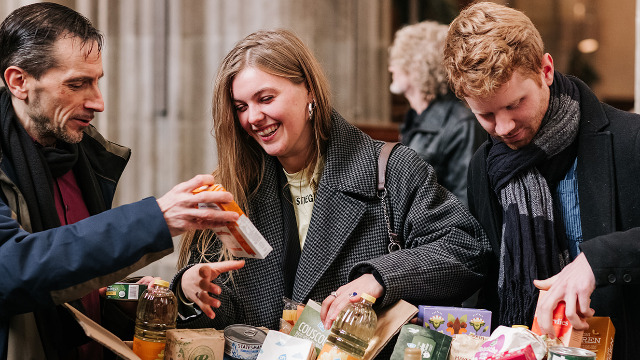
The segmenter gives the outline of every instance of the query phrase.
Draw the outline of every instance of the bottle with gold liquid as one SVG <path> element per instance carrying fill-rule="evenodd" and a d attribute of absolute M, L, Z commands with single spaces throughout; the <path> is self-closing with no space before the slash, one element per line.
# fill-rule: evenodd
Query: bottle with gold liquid
<path fill-rule="evenodd" d="M 357 360 L 362 359 L 369 342 L 375 332 L 377 324 L 377 316 L 372 306 L 376 299 L 364 292 L 361 296 L 361 301 L 356 303 L 351 303 L 342 310 L 333 324 L 331 331 L 317 359 L 320 360 Z"/>
<path fill-rule="evenodd" d="M 143 360 L 155 360 L 164 358 L 164 350 L 166 342 L 166 331 L 176 327 L 177 309 L 178 305 L 176 297 L 169 288 L 169 282 L 158 279 L 154 281 L 154 286 L 145 290 L 138 301 L 136 320 L 133 344 L 133 351 Z"/>

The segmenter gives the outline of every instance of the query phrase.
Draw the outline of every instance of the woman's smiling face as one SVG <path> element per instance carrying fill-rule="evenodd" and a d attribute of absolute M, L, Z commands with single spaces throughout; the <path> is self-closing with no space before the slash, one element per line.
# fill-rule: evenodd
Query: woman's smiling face
<path fill-rule="evenodd" d="M 299 171 L 306 166 L 308 155 L 313 145 L 313 130 L 308 111 L 308 105 L 313 99 L 304 83 L 296 84 L 285 78 L 269 74 L 254 67 L 247 67 L 235 76 L 232 85 L 232 93 L 235 110 L 241 125 L 248 134 L 257 141 L 267 154 L 277 157 L 287 172 L 291 173 Z"/>

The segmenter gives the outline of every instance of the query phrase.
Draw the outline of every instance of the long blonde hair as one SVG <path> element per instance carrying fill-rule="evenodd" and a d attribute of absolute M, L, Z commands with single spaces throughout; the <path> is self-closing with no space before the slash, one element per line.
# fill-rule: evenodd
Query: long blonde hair
<path fill-rule="evenodd" d="M 264 173 L 266 154 L 260 146 L 241 126 L 238 120 L 233 99 L 232 84 L 235 77 L 245 68 L 252 67 L 273 75 L 285 78 L 296 84 L 304 84 L 311 93 L 315 102 L 312 120 L 314 142 L 305 171 L 311 176 L 318 159 L 324 152 L 331 128 L 331 110 L 329 85 L 319 63 L 305 44 L 292 32 L 283 29 L 258 31 L 249 35 L 235 45 L 223 60 L 219 68 L 215 82 L 213 98 L 213 129 L 219 162 L 218 167 L 213 173 L 217 181 L 232 193 L 237 204 L 248 214 L 248 201 L 262 183 Z M 197 240 L 202 259 L 215 254 L 204 254 L 215 237 L 211 229 L 197 232 L 188 232 L 183 236 L 178 263 L 179 268 L 187 264 L 192 243 Z M 220 253 L 220 258 L 229 258 L 229 253 Z"/>

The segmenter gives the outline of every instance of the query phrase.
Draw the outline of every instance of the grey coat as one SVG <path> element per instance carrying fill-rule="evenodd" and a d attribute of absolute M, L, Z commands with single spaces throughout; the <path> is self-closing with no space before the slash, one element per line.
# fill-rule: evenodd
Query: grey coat
<path fill-rule="evenodd" d="M 489 243 L 479 224 L 453 195 L 437 184 L 433 168 L 419 158 L 414 151 L 402 146 L 396 147 L 389 160 L 387 175 L 387 187 L 391 197 L 393 227 L 398 233 L 404 249 L 390 254 L 387 250 L 388 238 L 381 202 L 376 196 L 376 163 L 383 142 L 375 141 L 348 123 L 334 112 L 332 129 L 325 157 L 325 166 L 318 188 L 310 225 L 297 270 L 293 292 L 293 301 L 305 302 L 309 299 L 321 301 L 340 286 L 373 269 L 380 273 L 386 293 L 375 305 L 383 307 L 401 299 L 417 304 L 457 304 L 474 292 L 482 282 Z M 281 167 L 275 158 L 267 157 L 264 179 L 255 197 L 250 200 L 249 217 L 274 249 L 264 260 L 247 259 L 245 267 L 234 273 L 232 282 L 222 285 L 221 305 L 212 321 L 202 314 L 179 322 L 180 327 L 214 327 L 220 329 L 230 324 L 243 323 L 277 330 L 282 313 L 284 288 L 283 263 L 286 240 L 283 236 L 283 225 L 277 178 Z M 192 251 L 192 260 L 200 257 Z M 174 280 L 174 291 L 179 282 Z M 180 279 L 183 269 L 175 278 Z"/>

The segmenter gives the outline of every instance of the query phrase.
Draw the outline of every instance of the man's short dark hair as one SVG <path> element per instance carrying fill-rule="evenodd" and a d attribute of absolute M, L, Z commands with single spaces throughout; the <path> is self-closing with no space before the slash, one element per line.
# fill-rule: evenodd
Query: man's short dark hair
<path fill-rule="evenodd" d="M 18 66 L 36 79 L 38 79 L 48 70 L 58 66 L 57 60 L 53 55 L 54 45 L 57 40 L 65 36 L 78 38 L 82 46 L 86 45 L 91 46 L 97 45 L 100 52 L 103 44 L 103 37 L 87 18 L 74 10 L 59 4 L 44 2 L 23 6 L 12 12 L 0 25 L 0 69 L 5 86 L 4 71 L 11 66 Z"/>

